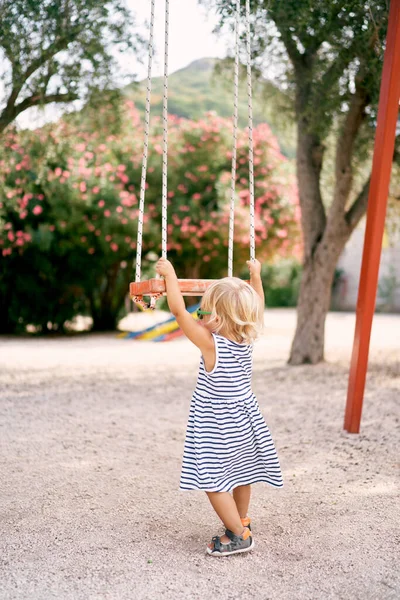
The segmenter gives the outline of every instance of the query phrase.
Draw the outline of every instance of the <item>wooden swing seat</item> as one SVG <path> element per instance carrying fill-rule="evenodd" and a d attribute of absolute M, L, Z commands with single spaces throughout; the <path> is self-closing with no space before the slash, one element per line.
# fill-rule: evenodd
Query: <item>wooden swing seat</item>
<path fill-rule="evenodd" d="M 166 295 L 166 291 L 165 280 L 153 278 L 142 282 L 134 282 L 130 283 L 130 295 L 132 299 L 145 296 L 155 296 L 159 297 L 162 295 Z M 185 296 L 202 296 L 209 286 L 217 280 L 208 279 L 178 279 L 178 281 L 181 293 Z"/>

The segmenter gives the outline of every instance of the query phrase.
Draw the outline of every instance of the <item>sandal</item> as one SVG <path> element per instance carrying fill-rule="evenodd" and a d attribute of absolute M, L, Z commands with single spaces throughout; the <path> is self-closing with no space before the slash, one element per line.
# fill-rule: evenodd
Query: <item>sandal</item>
<path fill-rule="evenodd" d="M 214 546 L 211 550 L 207 545 L 206 553 L 216 557 L 227 556 L 238 553 L 248 552 L 254 548 L 254 541 L 249 528 L 245 527 L 242 535 L 238 536 L 228 529 L 225 531 L 225 535 L 231 540 L 229 543 L 225 544 L 221 542 L 221 538 L 218 536 L 213 537 L 212 540 Z"/>

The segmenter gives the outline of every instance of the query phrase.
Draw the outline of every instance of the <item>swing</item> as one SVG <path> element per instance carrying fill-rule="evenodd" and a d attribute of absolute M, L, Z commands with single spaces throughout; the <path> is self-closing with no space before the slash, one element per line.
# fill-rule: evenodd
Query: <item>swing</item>
<path fill-rule="evenodd" d="M 156 0 L 152 0 L 149 39 L 148 73 L 145 112 L 144 145 L 141 178 L 137 242 L 137 252 L 135 282 L 130 283 L 130 296 L 133 301 L 144 308 L 154 309 L 156 300 L 166 293 L 165 279 L 158 277 L 141 282 L 141 262 L 144 207 L 147 166 L 150 113 L 151 85 L 151 76 L 153 49 L 154 9 Z M 228 276 L 232 278 L 233 268 L 233 245 L 237 144 L 239 71 L 239 36 L 240 12 L 240 0 L 236 0 L 235 39 L 234 100 L 232 165 L 231 174 L 231 193 L 229 227 L 228 262 Z M 253 153 L 253 126 L 252 103 L 251 64 L 250 39 L 250 11 L 249 0 L 246 0 L 245 6 L 246 22 L 247 85 L 248 97 L 248 120 L 249 166 L 250 215 L 250 260 L 255 260 L 254 180 Z M 168 40 L 169 18 L 169 0 L 165 1 L 165 10 L 164 90 L 163 95 L 163 157 L 162 180 L 162 257 L 167 259 L 167 172 L 168 162 L 167 158 L 168 146 L 167 112 L 168 102 Z M 209 286 L 217 280 L 197 279 L 178 279 L 180 289 L 183 296 L 202 296 Z M 151 298 L 149 304 L 143 300 L 144 296 Z"/>

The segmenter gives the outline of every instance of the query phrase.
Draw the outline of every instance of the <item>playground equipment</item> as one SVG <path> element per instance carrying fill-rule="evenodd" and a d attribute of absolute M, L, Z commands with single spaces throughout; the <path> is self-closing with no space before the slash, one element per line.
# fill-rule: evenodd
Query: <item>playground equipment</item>
<path fill-rule="evenodd" d="M 155 342 L 167 342 L 180 337 L 183 333 L 174 317 L 172 317 L 167 320 L 136 332 L 124 332 L 117 337 L 121 338 L 152 341 Z M 197 319 L 196 311 L 200 307 L 200 303 L 187 308 L 188 312 L 192 313 L 195 319 Z"/>
<path fill-rule="evenodd" d="M 145 281 L 141 281 L 141 262 L 144 207 L 147 165 L 150 116 L 151 84 L 151 77 L 153 50 L 153 40 L 155 0 L 152 0 L 149 39 L 148 73 L 145 112 L 144 144 L 141 179 L 138 226 L 135 282 L 130 284 L 130 295 L 134 302 L 146 308 L 155 308 L 156 300 L 162 295 L 166 293 L 165 282 L 159 277 Z M 240 0 L 236 0 L 235 38 L 234 104 L 233 127 L 233 136 L 230 215 L 229 227 L 228 264 L 228 276 L 232 276 L 233 268 L 233 246 L 236 170 L 238 114 L 239 67 L 239 30 L 241 10 L 240 5 Z M 165 9 L 164 85 L 163 100 L 163 148 L 162 189 L 162 257 L 167 258 L 167 182 L 168 160 L 168 55 L 169 7 L 169 0 L 166 0 Z M 253 154 L 253 125 L 250 39 L 250 2 L 246 0 L 245 10 L 247 65 L 248 112 L 249 166 L 250 215 L 250 260 L 255 260 L 254 181 Z M 202 296 L 207 288 L 215 280 L 193 279 L 188 280 L 180 279 L 179 284 L 182 294 L 189 296 Z M 144 301 L 144 296 L 150 297 L 150 304 Z"/>
<path fill-rule="evenodd" d="M 381 84 L 371 179 L 369 191 L 366 228 L 356 315 L 356 324 L 348 387 L 348 392 L 344 424 L 344 429 L 351 433 L 359 433 L 368 361 L 372 322 L 375 308 L 381 252 L 391 171 L 399 109 L 400 91 L 400 0 L 392 0 L 390 4 L 386 45 Z"/>
<path fill-rule="evenodd" d="M 388 28 L 381 86 L 371 180 L 370 184 L 365 238 L 356 315 L 356 325 L 350 371 L 344 428 L 351 433 L 359 433 L 368 361 L 371 330 L 377 291 L 379 267 L 393 154 L 400 95 L 400 0 L 391 0 L 389 13 Z M 156 299 L 166 292 L 163 280 L 157 279 L 140 282 L 144 202 L 149 128 L 154 15 L 155 0 L 151 1 L 151 14 L 145 124 L 145 133 L 140 196 L 136 270 L 135 282 L 130 284 L 130 295 L 137 303 L 147 307 L 142 296 L 150 296 L 150 307 L 154 308 Z M 168 95 L 168 46 L 169 0 L 166 0 L 163 118 L 164 131 L 163 136 L 162 222 L 162 256 L 166 259 L 167 251 L 167 107 Z M 253 145 L 252 138 L 252 111 L 249 0 L 245 0 L 246 22 L 249 128 L 249 176 L 250 198 L 250 260 L 255 259 L 254 218 Z M 238 76 L 239 54 L 238 33 L 240 18 L 240 0 L 236 1 L 235 99 L 234 104 L 234 139 L 232 157 L 232 180 L 229 236 L 228 275 L 232 276 L 233 234 L 235 188 Z M 210 282 L 206 280 L 180 280 L 180 288 L 184 295 L 202 295 Z"/>

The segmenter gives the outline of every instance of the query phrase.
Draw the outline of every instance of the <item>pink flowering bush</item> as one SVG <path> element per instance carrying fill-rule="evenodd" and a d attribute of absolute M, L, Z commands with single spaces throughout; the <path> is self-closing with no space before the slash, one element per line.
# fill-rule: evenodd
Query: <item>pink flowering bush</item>
<path fill-rule="evenodd" d="M 168 203 L 168 245 L 169 255 L 181 277 L 218 278 L 227 275 L 229 217 L 231 189 L 232 127 L 229 120 L 210 114 L 198 123 L 186 120 L 171 119 L 170 136 L 175 152 L 171 152 L 169 160 Z M 254 129 L 255 226 L 256 254 L 260 261 L 268 261 L 278 256 L 285 257 L 299 251 L 299 237 L 296 188 L 287 162 L 280 152 L 276 141 L 267 125 L 262 125 Z M 250 211 L 248 144 L 247 131 L 241 131 L 238 136 L 237 167 L 235 187 L 234 271 L 238 276 L 249 257 L 250 229 Z M 151 199 L 152 211 L 151 218 L 160 221 L 160 187 L 155 180 L 150 187 L 148 195 Z M 154 240 L 154 245 L 158 252 L 159 244 Z"/>
<path fill-rule="evenodd" d="M 96 329 L 113 328 L 124 301 L 131 274 L 129 267 L 135 258 L 137 216 L 132 212 L 131 203 L 120 196 L 126 186 L 121 180 L 125 166 L 120 164 L 119 148 L 114 148 L 114 139 L 109 139 L 107 144 L 99 143 L 96 136 L 81 135 L 62 122 L 58 126 L 18 135 L 9 132 L 1 157 L 2 177 L 0 191 L 0 290 L 3 304 L 1 331 L 24 330 L 27 324 L 33 324 L 46 331 L 50 322 L 53 330 L 62 329 L 65 322 L 77 314 L 91 314 Z"/>
<path fill-rule="evenodd" d="M 143 125 L 133 104 L 127 102 L 119 132 L 77 127 L 73 120 L 63 121 L 34 132 L 8 133 L 0 151 L 0 260 L 1 332 L 24 330 L 27 324 L 34 324 L 44 331 L 51 325 L 52 329 L 62 329 L 65 322 L 77 314 L 91 314 L 97 330 L 114 328 L 123 308 L 129 283 L 134 277 L 143 138 Z M 227 274 L 232 129 L 230 121 L 210 114 L 197 122 L 170 117 L 169 128 L 168 213 L 168 253 L 180 277 L 218 278 Z M 254 129 L 254 154 L 256 242 L 257 257 L 263 261 L 290 255 L 299 247 L 297 195 L 290 169 L 268 127 L 264 125 Z M 160 120 L 154 118 L 150 137 L 143 242 L 143 276 L 153 276 L 150 258 L 161 253 L 161 198 L 162 130 Z M 241 131 L 238 138 L 235 214 L 235 273 L 239 274 L 249 255 L 249 212 L 247 132 Z"/>

